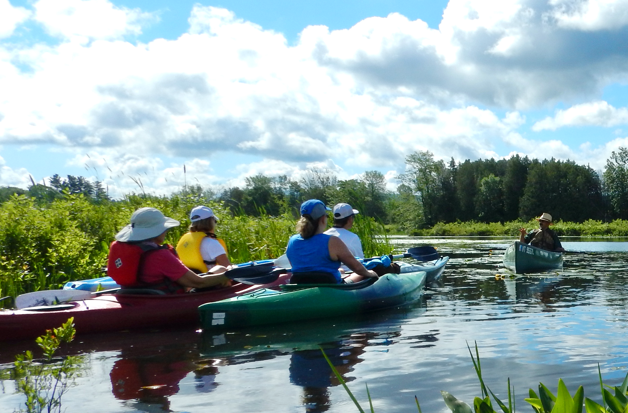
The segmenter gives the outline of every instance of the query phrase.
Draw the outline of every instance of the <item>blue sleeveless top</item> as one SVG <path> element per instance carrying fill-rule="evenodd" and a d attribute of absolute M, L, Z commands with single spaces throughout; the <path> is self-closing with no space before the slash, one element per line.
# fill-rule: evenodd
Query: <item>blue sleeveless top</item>
<path fill-rule="evenodd" d="M 329 254 L 329 240 L 332 236 L 322 233 L 313 236 L 307 239 L 303 239 L 300 234 L 296 234 L 291 237 L 287 246 L 286 254 L 292 266 L 292 272 L 298 272 L 321 271 L 328 272 L 334 275 L 338 283 L 342 282 L 341 274 L 338 270 L 340 266 L 340 261 L 333 261 Z"/>

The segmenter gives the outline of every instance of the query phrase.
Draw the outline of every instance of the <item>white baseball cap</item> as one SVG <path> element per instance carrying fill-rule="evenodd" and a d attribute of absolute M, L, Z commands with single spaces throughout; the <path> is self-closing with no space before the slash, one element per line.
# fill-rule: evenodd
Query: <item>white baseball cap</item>
<path fill-rule="evenodd" d="M 211 208 L 204 206 L 198 206 L 193 208 L 190 214 L 190 218 L 191 222 L 195 222 L 213 217 L 218 221 L 218 217 L 214 214 Z"/>
<path fill-rule="evenodd" d="M 359 211 L 355 209 L 352 208 L 350 204 L 344 203 L 339 203 L 334 206 L 333 211 L 333 215 L 335 219 L 343 219 L 348 217 L 359 213 Z"/>

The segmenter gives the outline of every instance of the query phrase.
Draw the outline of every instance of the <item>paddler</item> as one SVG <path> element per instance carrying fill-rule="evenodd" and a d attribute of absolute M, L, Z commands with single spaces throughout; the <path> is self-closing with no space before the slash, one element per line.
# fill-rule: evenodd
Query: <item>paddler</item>
<path fill-rule="evenodd" d="M 302 203 L 300 210 L 301 216 L 296 226 L 297 233 L 291 237 L 288 243 L 286 254 L 292 266 L 292 277 L 291 282 L 296 283 L 326 282 L 333 283 L 352 283 L 371 277 L 378 277 L 377 273 L 364 267 L 352 254 L 342 240 L 338 237 L 324 233 L 327 227 L 327 211 L 331 210 L 321 200 L 311 199 Z M 353 273 L 343 279 L 339 270 L 341 264 L 345 264 Z"/>
<path fill-rule="evenodd" d="M 232 265 L 227 255 L 225 242 L 214 234 L 218 218 L 214 213 L 212 209 L 206 206 L 196 206 L 190 213 L 190 221 L 189 232 L 183 235 L 176 246 L 176 250 L 182 262 L 189 268 L 198 273 L 204 273 L 208 272 L 217 273 L 222 273 Z M 227 282 L 225 286 L 230 285 Z"/>
<path fill-rule="evenodd" d="M 550 251 L 561 252 L 565 251 L 558 237 L 554 231 L 549 228 L 552 223 L 552 216 L 548 213 L 543 212 L 537 220 L 539 223 L 539 228 L 527 232 L 526 228 L 520 228 L 520 243 L 529 244 L 535 247 Z"/>
<path fill-rule="evenodd" d="M 124 287 L 157 289 L 170 293 L 182 293 L 191 288 L 202 289 L 224 284 L 229 280 L 222 274 L 197 274 L 183 264 L 172 247 L 164 243 L 168 231 L 172 228 L 180 225 L 179 221 L 167 217 L 159 210 L 149 207 L 137 209 L 131 216 L 130 224 L 123 228 L 115 237 L 116 241 L 112 243 L 108 259 L 108 272 L 111 277 Z M 224 267 L 217 270 L 224 272 Z"/>

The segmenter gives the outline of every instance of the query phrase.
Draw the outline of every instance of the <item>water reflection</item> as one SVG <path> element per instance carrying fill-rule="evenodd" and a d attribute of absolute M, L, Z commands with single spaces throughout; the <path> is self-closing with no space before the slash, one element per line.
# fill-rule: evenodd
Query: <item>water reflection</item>
<path fill-rule="evenodd" d="M 480 391 L 467 346 L 477 342 L 487 385 L 504 401 L 507 381 L 510 376 L 519 407 L 530 388 L 543 381 L 554 393 L 560 376 L 571 390 L 583 384 L 586 396 L 595 399 L 599 393 L 597 367 L 599 362 L 605 382 L 620 385 L 628 365 L 624 331 L 628 328 L 628 302 L 626 298 L 628 243 L 614 243 L 602 252 L 603 243 L 564 243 L 568 249 L 563 270 L 533 275 L 509 275 L 502 266 L 502 252 L 511 240 L 433 240 L 441 253 L 451 258 L 440 282 L 429 286 L 425 295 L 431 298 L 415 305 L 346 319 L 340 313 L 337 319 L 230 331 L 223 334 L 197 333 L 189 329 L 80 336 L 69 347 L 68 354 L 88 354 L 89 371 L 65 397 L 68 411 L 171 411 L 178 412 L 239 411 L 342 412 L 356 409 L 322 357 L 319 346 L 324 349 L 364 408 L 368 405 L 365 387 L 367 383 L 377 411 L 398 412 L 416 411 L 414 395 L 418 397 L 423 411 L 446 411 L 439 390 L 448 391 L 470 404 Z M 14 407 L 13 380 L 0 377 L 0 407 Z M 14 350 L 3 343 L 0 356 L 10 362 L 22 348 Z"/>
<path fill-rule="evenodd" d="M 182 355 L 175 352 L 169 352 L 165 355 L 129 354 L 123 351 L 120 358 L 115 362 L 110 374 L 113 395 L 116 399 L 124 401 L 134 401 L 129 406 L 136 408 L 140 407 L 155 410 L 170 411 L 170 403 L 168 397 L 179 392 L 179 382 L 197 367 L 192 361 L 181 359 Z"/>
<path fill-rule="evenodd" d="M 262 328 L 227 334 L 203 334 L 202 355 L 219 358 L 224 365 L 232 365 L 253 362 L 276 357 L 289 357 L 288 377 L 290 383 L 301 388 L 300 402 L 305 412 L 324 412 L 329 410 L 332 405 L 330 388 L 335 387 L 341 384 L 325 359 L 322 350 L 346 383 L 352 382 L 355 378 L 352 374 L 356 366 L 364 360 L 365 353 L 372 351 L 387 352 L 386 347 L 397 343 L 401 337 L 401 326 L 405 319 L 402 314 L 406 314 L 410 310 L 406 309 L 396 314 L 394 311 L 389 315 L 375 314 L 370 315 L 370 320 L 356 318 L 344 320 L 323 320 L 298 324 L 286 324 L 275 326 L 271 329 Z M 433 342 L 438 339 L 433 335 L 424 335 L 403 338 L 414 343 L 419 347 L 426 342 Z"/>

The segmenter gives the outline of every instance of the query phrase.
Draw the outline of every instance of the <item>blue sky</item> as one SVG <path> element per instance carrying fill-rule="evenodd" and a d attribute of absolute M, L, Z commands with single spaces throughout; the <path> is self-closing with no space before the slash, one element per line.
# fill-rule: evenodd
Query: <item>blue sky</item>
<path fill-rule="evenodd" d="M 257 174 L 287 175 L 296 180 L 312 169 L 327 169 L 342 179 L 355 178 L 369 169 L 383 172 L 393 190 L 407 154 L 429 149 L 437 159 L 505 158 L 518 154 L 540 159 L 569 159 L 602 171 L 611 152 L 626 145 L 628 57 L 628 0 L 512 0 L 498 1 L 355 0 L 309 2 L 229 0 L 215 2 L 74 0 L 0 0 L 0 186 L 28 187 L 31 174 L 38 183 L 56 173 L 78 175 L 103 181 L 114 198 L 136 190 L 138 177 L 150 193 L 165 194 L 181 189 L 185 181 L 217 190 L 243 184 L 245 177 Z"/>

